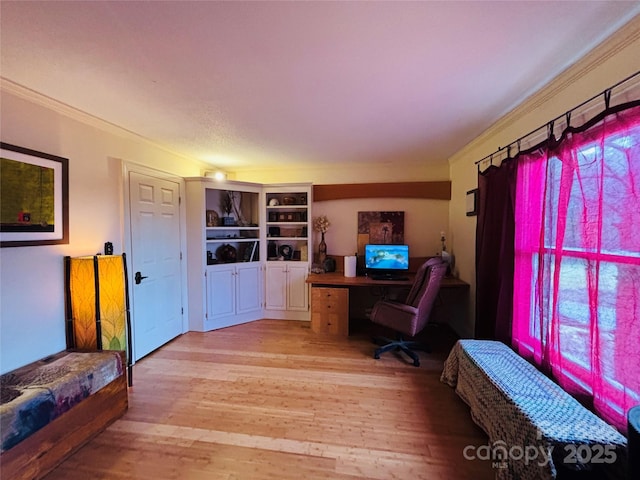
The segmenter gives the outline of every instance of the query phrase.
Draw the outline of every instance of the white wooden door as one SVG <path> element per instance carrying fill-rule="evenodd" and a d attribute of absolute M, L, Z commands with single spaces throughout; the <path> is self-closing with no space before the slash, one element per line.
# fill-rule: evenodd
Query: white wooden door
<path fill-rule="evenodd" d="M 180 185 L 169 180 L 157 178 L 130 171 L 129 181 L 131 234 L 132 245 L 130 275 L 133 280 L 130 284 L 134 359 L 138 360 L 182 333 L 182 292 L 180 228 Z"/>

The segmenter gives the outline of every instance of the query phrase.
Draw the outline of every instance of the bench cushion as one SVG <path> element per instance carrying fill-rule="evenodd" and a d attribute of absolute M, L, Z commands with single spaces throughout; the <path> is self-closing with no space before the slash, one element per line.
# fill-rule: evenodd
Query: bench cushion
<path fill-rule="evenodd" d="M 456 389 L 457 394 L 470 406 L 472 418 L 488 435 L 492 446 L 504 445 L 508 452 L 512 447 L 516 447 L 502 464 L 497 465 L 497 478 L 556 478 L 557 472 L 556 465 L 564 462 L 565 467 L 577 470 L 603 467 L 615 477 L 623 474 L 623 470 L 626 463 L 626 438 L 616 430 L 583 406 L 575 399 L 506 345 L 498 341 L 475 340 L 458 340 L 446 361 L 441 380 Z M 533 448 L 537 448 L 536 459 L 513 459 L 520 454 L 521 449 L 530 448 L 530 457 L 534 455 Z M 573 462 L 572 454 L 577 452 L 589 462 Z M 612 450 L 617 461 L 613 465 L 609 460 Z M 552 454 L 544 456 L 540 448 Z"/>
<path fill-rule="evenodd" d="M 120 353 L 111 351 L 85 352 L 64 351 L 7 373 L 0 377 L 1 392 L 0 419 L 1 451 L 6 451 L 21 441 L 111 382 L 119 376 L 123 375 L 123 370 Z"/>

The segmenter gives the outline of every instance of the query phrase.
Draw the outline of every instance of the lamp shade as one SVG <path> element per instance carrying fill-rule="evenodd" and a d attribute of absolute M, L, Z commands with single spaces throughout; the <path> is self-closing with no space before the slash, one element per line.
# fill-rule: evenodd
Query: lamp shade
<path fill-rule="evenodd" d="M 67 348 L 83 350 L 123 350 L 127 352 L 128 365 L 131 366 L 131 331 L 130 327 L 126 265 L 126 256 L 122 255 L 102 255 L 78 257 L 65 257 L 65 273 L 67 316 Z"/>

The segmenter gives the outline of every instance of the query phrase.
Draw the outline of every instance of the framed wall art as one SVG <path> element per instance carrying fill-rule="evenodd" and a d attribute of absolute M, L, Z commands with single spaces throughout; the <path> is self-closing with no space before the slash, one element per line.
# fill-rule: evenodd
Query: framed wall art
<path fill-rule="evenodd" d="M 387 212 L 379 211 L 371 211 L 369 212 L 358 212 L 358 225 L 357 248 L 358 255 L 364 256 L 364 248 L 366 244 L 404 244 L 404 211 L 391 211 Z"/>
<path fill-rule="evenodd" d="M 0 247 L 9 247 L 60 244 L 69 244 L 68 205 L 68 159 L 0 142 Z"/>
<path fill-rule="evenodd" d="M 476 216 L 478 212 L 477 211 L 477 200 L 478 188 L 471 190 L 467 191 L 466 196 L 466 216 Z"/>

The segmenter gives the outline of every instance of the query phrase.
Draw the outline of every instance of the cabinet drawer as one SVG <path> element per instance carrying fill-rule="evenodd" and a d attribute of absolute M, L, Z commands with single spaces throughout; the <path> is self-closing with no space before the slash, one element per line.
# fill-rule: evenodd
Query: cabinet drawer
<path fill-rule="evenodd" d="M 312 310 L 318 311 L 318 312 L 339 308 L 345 304 L 348 304 L 348 289 L 344 288 L 312 287 Z"/>
<path fill-rule="evenodd" d="M 311 327 L 314 332 L 319 333 L 324 333 L 348 336 L 349 308 L 349 293 L 347 288 L 312 287 L 311 290 Z"/>

